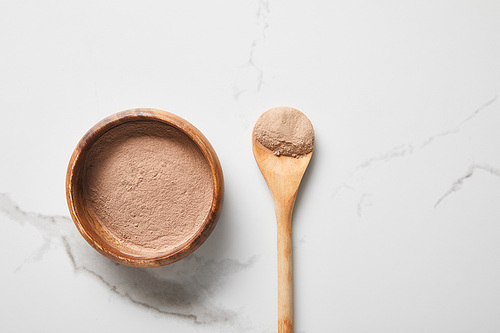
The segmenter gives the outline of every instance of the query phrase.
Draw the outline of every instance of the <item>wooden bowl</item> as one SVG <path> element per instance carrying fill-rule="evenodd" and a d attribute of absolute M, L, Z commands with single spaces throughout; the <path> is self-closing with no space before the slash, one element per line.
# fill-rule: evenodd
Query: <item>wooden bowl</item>
<path fill-rule="evenodd" d="M 68 166 L 66 178 L 66 197 L 71 216 L 78 230 L 90 245 L 107 258 L 122 264 L 139 267 L 154 267 L 169 264 L 179 260 L 187 256 L 197 249 L 210 235 L 216 224 L 222 209 L 224 186 L 221 165 L 213 148 L 201 132 L 188 122 L 178 116 L 164 111 L 153 109 L 134 109 L 117 113 L 104 119 L 91 128 L 80 141 L 73 152 Z M 163 123 L 171 126 L 187 135 L 201 151 L 209 166 L 213 182 L 213 195 L 210 210 L 198 231 L 186 242 L 176 247 L 170 253 L 153 253 L 149 252 L 139 253 L 132 251 L 112 238 L 100 223 L 90 208 L 83 193 L 83 185 L 84 178 L 83 174 L 86 157 L 94 143 L 107 131 L 123 123 L 141 121 L 145 120 Z"/>

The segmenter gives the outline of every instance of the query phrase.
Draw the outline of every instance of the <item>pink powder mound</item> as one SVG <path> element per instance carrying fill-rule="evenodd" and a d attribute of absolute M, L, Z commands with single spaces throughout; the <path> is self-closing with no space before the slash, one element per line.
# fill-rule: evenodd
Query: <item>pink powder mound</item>
<path fill-rule="evenodd" d="M 261 115 L 255 124 L 253 134 L 255 139 L 260 142 L 263 146 L 272 151 L 277 156 L 287 156 L 298 157 L 312 152 L 314 147 L 314 129 L 309 119 L 299 110 L 289 107 L 277 107 L 267 111 Z"/>
<path fill-rule="evenodd" d="M 100 137 L 93 145 L 86 158 L 83 176 L 83 187 L 85 199 L 94 216 L 116 241 L 136 253 L 167 253 L 184 244 L 201 228 L 208 215 L 212 203 L 213 189 L 213 182 L 209 165 L 202 153 L 192 140 L 179 130 L 169 125 L 152 121 L 138 121 L 125 123 L 113 128 Z"/>

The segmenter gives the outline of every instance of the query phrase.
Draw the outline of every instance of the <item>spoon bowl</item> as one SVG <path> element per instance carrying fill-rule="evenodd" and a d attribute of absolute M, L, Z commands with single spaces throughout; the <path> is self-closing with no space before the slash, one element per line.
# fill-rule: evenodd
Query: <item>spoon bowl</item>
<path fill-rule="evenodd" d="M 293 208 L 300 183 L 310 161 L 312 156 L 312 152 L 299 157 L 281 156 L 277 156 L 271 151 L 258 142 L 254 137 L 252 145 L 254 156 L 259 168 L 265 179 L 271 193 L 274 203 L 285 202 L 289 202 Z"/>

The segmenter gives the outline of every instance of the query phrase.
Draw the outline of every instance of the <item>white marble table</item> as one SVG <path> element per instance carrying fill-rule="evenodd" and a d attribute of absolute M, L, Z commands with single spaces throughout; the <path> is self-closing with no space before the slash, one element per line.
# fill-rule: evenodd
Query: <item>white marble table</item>
<path fill-rule="evenodd" d="M 245 1 L 0 1 L 0 201 L 1 243 L 0 332 L 277 332 L 276 231 L 271 198 L 251 152 L 251 128 L 260 114 L 271 107 L 286 105 L 300 109 L 309 116 L 316 130 L 316 150 L 301 187 L 294 214 L 295 332 L 500 332 L 500 27 L 499 1 L 383 1 Z M 210 139 L 222 162 L 226 186 L 224 210 L 215 231 L 205 244 L 187 259 L 159 269 L 138 269 L 118 265 L 99 255 L 83 240 L 69 218 L 64 194 L 66 166 L 75 144 L 90 127 L 109 114 L 136 107 L 154 107 L 175 113 L 196 125 Z"/>

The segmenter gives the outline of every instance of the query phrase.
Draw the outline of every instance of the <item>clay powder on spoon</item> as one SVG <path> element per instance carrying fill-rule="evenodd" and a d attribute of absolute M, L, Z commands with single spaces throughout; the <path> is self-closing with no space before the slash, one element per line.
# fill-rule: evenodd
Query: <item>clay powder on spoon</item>
<path fill-rule="evenodd" d="M 289 107 L 277 107 L 267 111 L 260 116 L 255 125 L 253 134 L 256 140 L 268 149 L 272 151 L 277 156 L 287 156 L 298 157 L 312 152 L 314 147 L 314 129 L 309 119 L 303 113 L 296 109 Z"/>
<path fill-rule="evenodd" d="M 199 230 L 208 214 L 211 206 L 213 193 L 213 182 L 209 165 L 199 149 L 190 138 L 177 129 L 169 125 L 152 121 L 136 121 L 122 124 L 109 130 L 94 143 L 87 156 L 84 167 L 83 180 L 84 195 L 90 210 L 97 220 L 115 240 L 133 252 L 142 253 L 146 252 L 166 253 L 185 243 Z"/>

